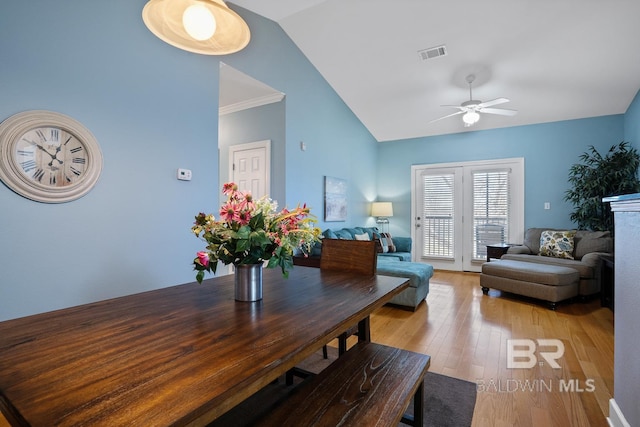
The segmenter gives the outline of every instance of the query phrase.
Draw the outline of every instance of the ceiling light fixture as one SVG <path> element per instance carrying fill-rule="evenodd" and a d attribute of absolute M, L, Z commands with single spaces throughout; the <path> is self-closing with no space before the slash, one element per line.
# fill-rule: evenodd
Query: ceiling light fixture
<path fill-rule="evenodd" d="M 469 127 L 478 122 L 480 118 L 480 116 L 478 112 L 474 111 L 468 111 L 462 117 L 464 124 L 465 127 Z"/>
<path fill-rule="evenodd" d="M 216 28 L 216 22 L 212 13 L 202 4 L 194 4 L 186 8 L 182 17 L 183 25 L 187 33 L 196 40 L 200 41 L 208 39 L 214 35 Z"/>
<path fill-rule="evenodd" d="M 245 21 L 225 4 L 223 0 L 150 0 L 145 6 L 142 12 L 142 17 L 145 24 L 151 32 L 166 43 L 181 49 L 196 53 L 208 55 L 223 55 L 236 52 L 242 49 L 250 42 L 250 30 Z"/>

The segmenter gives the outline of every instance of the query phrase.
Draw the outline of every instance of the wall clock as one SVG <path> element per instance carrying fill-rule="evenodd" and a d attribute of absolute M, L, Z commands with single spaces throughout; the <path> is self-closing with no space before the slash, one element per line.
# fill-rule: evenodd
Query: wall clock
<path fill-rule="evenodd" d="M 0 178 L 10 189 L 31 200 L 49 203 L 60 203 L 78 199 L 91 190 L 96 183 L 102 170 L 102 154 L 97 141 L 90 131 L 75 119 L 59 113 L 40 110 L 33 110 L 16 114 L 8 118 L 0 124 Z"/>

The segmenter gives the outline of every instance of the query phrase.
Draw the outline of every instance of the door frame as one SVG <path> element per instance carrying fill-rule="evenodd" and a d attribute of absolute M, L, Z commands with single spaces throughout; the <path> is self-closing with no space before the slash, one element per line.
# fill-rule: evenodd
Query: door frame
<path fill-rule="evenodd" d="M 511 186 L 512 206 L 514 210 L 513 215 L 510 220 L 509 233 L 507 237 L 507 243 L 520 243 L 524 235 L 524 214 L 525 207 L 524 198 L 525 162 L 523 157 L 517 158 L 493 159 L 475 161 L 431 164 L 411 165 L 411 236 L 415 244 L 413 257 L 415 262 L 425 262 L 420 255 L 422 250 L 418 244 L 421 240 L 417 238 L 419 229 L 416 212 L 417 207 L 416 192 L 416 180 L 419 173 L 425 169 L 442 169 L 463 167 L 463 180 L 469 182 L 469 172 L 475 169 L 489 168 L 509 164 L 516 169 Z M 470 242 L 462 243 L 461 259 L 463 266 L 461 271 L 480 271 L 482 262 L 471 259 L 471 249 Z M 468 224 L 472 224 L 472 220 L 465 221 L 464 217 L 468 214 L 464 211 L 469 209 L 468 200 L 468 195 L 463 194 L 462 232 L 466 240 L 470 229 Z M 446 263 L 435 268 L 448 269 Z M 451 262 L 451 267 L 458 268 L 458 263 Z M 462 188 L 466 188 L 467 184 L 463 183 Z"/>

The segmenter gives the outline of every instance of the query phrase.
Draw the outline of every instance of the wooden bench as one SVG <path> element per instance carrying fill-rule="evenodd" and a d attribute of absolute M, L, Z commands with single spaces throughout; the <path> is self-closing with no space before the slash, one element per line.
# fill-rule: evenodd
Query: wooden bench
<path fill-rule="evenodd" d="M 401 422 L 419 426 L 423 426 L 423 398 L 424 378 L 430 363 L 430 356 L 416 353 L 369 342 L 359 342 L 316 376 L 304 383 L 256 424 L 260 426 L 361 426 L 370 425 L 395 427 Z M 412 398 L 414 402 L 414 417 L 404 416 Z"/>

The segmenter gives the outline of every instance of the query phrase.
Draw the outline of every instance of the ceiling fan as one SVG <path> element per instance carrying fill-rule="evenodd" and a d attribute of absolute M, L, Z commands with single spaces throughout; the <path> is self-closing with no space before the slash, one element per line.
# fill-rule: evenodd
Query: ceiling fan
<path fill-rule="evenodd" d="M 450 117 L 463 114 L 462 118 L 465 127 L 471 126 L 480 120 L 480 113 L 497 114 L 499 115 L 510 116 L 517 114 L 517 110 L 493 108 L 488 108 L 497 105 L 509 102 L 509 99 L 505 98 L 498 98 L 490 101 L 482 102 L 478 100 L 474 100 L 472 96 L 472 84 L 475 79 L 475 75 L 471 74 L 465 78 L 469 85 L 470 100 L 464 102 L 460 105 L 442 105 L 442 107 L 449 107 L 458 108 L 460 111 L 435 119 L 429 122 L 430 123 Z"/>

